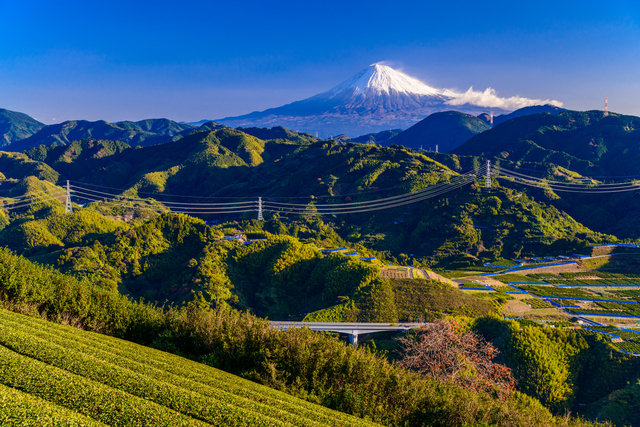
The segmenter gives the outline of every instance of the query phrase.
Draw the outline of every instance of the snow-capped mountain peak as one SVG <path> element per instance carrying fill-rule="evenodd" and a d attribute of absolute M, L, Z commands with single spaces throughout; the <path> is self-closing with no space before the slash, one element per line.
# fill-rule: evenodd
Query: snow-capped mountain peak
<path fill-rule="evenodd" d="M 492 111 L 496 114 L 503 114 L 528 105 L 542 105 L 550 103 L 561 106 L 557 101 L 524 98 L 517 96 L 501 99 L 493 88 L 488 88 L 484 91 L 476 91 L 472 88 L 462 93 L 455 90 L 434 88 L 414 78 L 383 64 L 375 63 L 330 90 L 308 98 L 278 107 L 237 117 L 231 117 L 215 120 L 228 126 L 269 126 L 280 126 L 328 136 L 343 133 L 353 136 L 393 129 L 409 127 L 433 113 L 455 110 L 465 113 L 475 115 Z"/>
<path fill-rule="evenodd" d="M 384 94 L 389 95 L 396 91 L 397 94 L 431 96 L 436 95 L 441 95 L 442 91 L 431 87 L 418 80 L 407 75 L 388 66 L 376 63 L 363 70 L 348 80 L 328 91 L 318 95 L 318 97 L 334 97 L 347 94 L 378 95 Z"/>

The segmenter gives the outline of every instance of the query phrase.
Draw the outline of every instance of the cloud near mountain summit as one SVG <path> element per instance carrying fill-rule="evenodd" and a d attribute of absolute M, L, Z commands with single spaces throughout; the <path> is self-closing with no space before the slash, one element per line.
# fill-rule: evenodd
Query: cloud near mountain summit
<path fill-rule="evenodd" d="M 482 91 L 476 91 L 471 87 L 465 92 L 460 94 L 456 93 L 453 99 L 446 101 L 446 104 L 456 106 L 468 104 L 484 107 L 499 108 L 507 110 L 514 110 L 529 106 L 550 104 L 559 107 L 563 106 L 563 102 L 548 99 L 544 100 L 538 99 L 532 99 L 518 96 L 514 96 L 507 98 L 503 98 L 499 97 L 494 89 L 490 87 Z"/>

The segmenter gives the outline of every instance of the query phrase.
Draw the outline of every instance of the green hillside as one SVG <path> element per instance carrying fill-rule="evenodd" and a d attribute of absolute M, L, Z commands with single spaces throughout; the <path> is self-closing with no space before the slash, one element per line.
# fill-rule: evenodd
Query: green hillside
<path fill-rule="evenodd" d="M 493 129 L 473 138 L 449 154 L 429 154 L 436 160 L 456 170 L 465 170 L 480 161 L 491 159 L 494 165 L 530 176 L 562 182 L 574 182 L 591 177 L 601 182 L 628 181 L 638 175 L 637 158 L 640 154 L 640 134 L 638 129 L 640 118 L 613 114 L 603 119 L 601 111 L 581 112 L 564 111 L 554 115 L 543 113 L 515 118 L 497 126 Z M 524 192 L 535 199 L 555 206 L 589 228 L 621 238 L 640 239 L 640 224 L 633 213 L 640 207 L 640 196 L 635 192 L 625 192 L 601 194 L 585 194 L 532 188 L 499 180 L 502 185 Z"/>
<path fill-rule="evenodd" d="M 144 198 L 155 197 L 158 201 L 202 203 L 202 197 L 273 197 L 297 203 L 354 203 L 402 194 L 423 189 L 433 184 L 450 182 L 457 174 L 454 170 L 465 171 L 482 165 L 478 158 L 449 155 L 438 155 L 451 169 L 427 156 L 402 147 L 382 147 L 360 144 L 339 145 L 333 142 L 299 143 L 278 140 L 264 141 L 229 127 L 209 132 L 197 132 L 175 142 L 137 149 L 129 148 L 124 144 L 105 141 L 85 140 L 63 147 L 49 148 L 39 147 L 27 152 L 32 158 L 41 160 L 81 186 L 83 181 L 98 192 L 93 197 L 97 200 L 109 193 Z M 563 206 L 551 206 L 551 200 L 530 197 L 520 189 L 501 188 L 497 182 L 492 189 L 484 189 L 476 183 L 423 202 L 387 210 L 336 217 L 326 216 L 320 221 L 295 216 L 287 219 L 274 214 L 273 223 L 253 224 L 257 229 L 301 238 L 320 247 L 333 244 L 388 253 L 393 258 L 400 259 L 410 254 L 433 261 L 447 256 L 466 253 L 490 259 L 529 255 L 542 251 L 561 253 L 578 250 L 588 241 L 597 242 L 606 237 L 588 229 L 563 212 Z M 90 204 L 87 209 L 96 209 L 111 219 L 126 218 L 132 211 L 124 207 L 115 213 L 104 204 Z M 241 215 L 213 216 L 205 214 L 204 219 L 250 221 L 256 214 L 251 212 Z"/>
<path fill-rule="evenodd" d="M 453 151 L 454 154 L 506 159 L 512 162 L 552 163 L 587 176 L 604 175 L 620 176 L 637 174 L 640 170 L 637 165 L 640 158 L 640 117 L 612 114 L 604 118 L 601 111 L 580 112 L 576 111 L 564 111 L 555 115 L 543 113 L 519 117 L 498 125 L 494 129 L 474 137 Z"/>
<path fill-rule="evenodd" d="M 20 179 L 25 177 L 32 176 L 54 183 L 58 181 L 60 174 L 48 165 L 25 154 L 21 153 L 0 152 L 0 172 L 6 178 Z"/>
<path fill-rule="evenodd" d="M 367 422 L 329 411 L 196 363 L 192 359 L 326 406 L 391 426 L 421 426 L 492 425 L 509 427 L 522 426 L 586 426 L 591 424 L 578 419 L 555 418 L 535 400 L 515 392 L 500 400 L 488 393 L 469 390 L 397 367 L 365 348 L 346 345 L 330 336 L 303 329 L 277 330 L 261 319 L 223 307 L 210 309 L 197 300 L 181 308 L 159 307 L 130 301 L 118 294 L 31 263 L 4 250 L 0 250 L 0 300 L 3 307 L 34 316 L 29 318 L 0 309 L 0 393 L 22 405 L 0 406 L 2 417 L 10 407 L 9 416 L 34 416 L 30 402 L 45 400 L 50 402 L 40 414 L 65 414 L 69 409 L 107 424 L 126 425 L 148 425 L 153 419 L 160 425 L 202 424 L 225 425 L 270 425 L 277 422 L 290 425 L 363 425 Z M 144 343 L 178 354 L 190 356 L 188 360 L 123 341 L 44 322 L 41 317 Z"/>
<path fill-rule="evenodd" d="M 269 128 L 259 128 L 255 127 L 247 128 L 239 127 L 236 129 L 247 134 L 263 140 L 272 140 L 279 139 L 291 141 L 302 141 L 317 142 L 319 139 L 308 133 L 304 133 L 289 130 L 281 126 Z M 206 130 L 205 128 L 200 130 Z"/>
<path fill-rule="evenodd" d="M 13 142 L 8 150 L 13 151 L 24 151 L 42 145 L 68 145 L 72 142 L 86 138 L 108 140 L 117 140 L 132 146 L 141 145 L 152 145 L 165 143 L 177 139 L 191 132 L 194 128 L 188 125 L 179 124 L 165 119 L 156 119 L 137 122 L 128 122 L 110 123 L 103 120 L 92 122 L 82 120 L 76 121 L 69 121 L 44 127 L 29 137 Z"/>
<path fill-rule="evenodd" d="M 455 111 L 448 111 L 446 112 L 431 114 L 426 118 L 392 138 L 386 141 L 384 145 L 396 144 L 415 149 L 420 149 L 421 147 L 426 150 L 436 151 L 436 144 L 439 152 L 448 152 L 454 149 L 472 137 L 491 128 L 485 121 L 477 117 Z"/>
<path fill-rule="evenodd" d="M 26 138 L 34 134 L 44 127 L 46 126 L 26 114 L 3 109 L 0 109 L 0 147 L 5 146 Z"/>
<path fill-rule="evenodd" d="M 404 131 L 401 129 L 391 129 L 393 130 L 380 131 L 382 132 L 368 134 L 357 137 L 349 138 L 346 142 L 361 143 L 373 143 L 387 145 L 387 141 Z"/>
<path fill-rule="evenodd" d="M 297 399 L 288 395 L 192 361 L 125 341 L 0 310 L 0 379 L 2 400 L 8 395 L 23 402 L 20 408 L 0 403 L 0 420 L 5 425 L 11 423 L 25 425 L 46 420 L 48 413 L 53 418 L 69 417 L 72 425 L 183 426 L 366 426 L 375 424 Z"/>
<path fill-rule="evenodd" d="M 535 114 L 544 113 L 548 113 L 554 115 L 567 110 L 548 104 L 545 105 L 538 105 L 526 107 L 521 108 L 512 112 L 508 114 L 502 114 L 494 117 L 494 126 L 512 119 L 518 117 Z M 483 119 L 488 123 L 490 120 L 490 116 L 485 113 Z"/>

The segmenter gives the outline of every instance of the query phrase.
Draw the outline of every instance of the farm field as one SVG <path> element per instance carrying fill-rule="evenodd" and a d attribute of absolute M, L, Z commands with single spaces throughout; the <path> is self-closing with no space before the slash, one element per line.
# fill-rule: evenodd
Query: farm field
<path fill-rule="evenodd" d="M 214 426 L 371 426 L 370 422 L 319 406 L 190 360 L 118 339 L 0 310 L 0 424 L 41 425 Z"/>
<path fill-rule="evenodd" d="M 640 329 L 636 332 L 631 332 L 631 329 L 626 331 L 621 329 L 609 326 L 594 326 L 587 329 L 583 329 L 583 333 L 588 334 L 596 334 L 600 332 L 612 340 L 611 345 L 615 348 L 622 351 L 640 354 Z M 615 339 L 614 338 L 613 334 L 623 340 Z"/>
<path fill-rule="evenodd" d="M 581 313 L 595 315 L 613 315 L 620 318 L 640 316 L 640 274 L 631 272 L 592 271 L 552 272 L 523 274 L 519 273 L 508 273 L 487 277 L 478 277 L 476 282 L 466 279 L 458 280 L 460 289 L 469 292 L 475 292 L 476 297 L 488 300 L 505 316 L 519 316 L 544 320 L 547 315 L 551 317 L 574 315 Z M 505 294 L 518 297 L 522 302 L 507 302 L 504 298 Z M 548 298 L 552 303 L 543 300 Z"/>
<path fill-rule="evenodd" d="M 398 279 L 428 279 L 420 269 L 411 267 L 397 266 L 392 266 L 383 269 L 380 274 L 381 278 Z"/>

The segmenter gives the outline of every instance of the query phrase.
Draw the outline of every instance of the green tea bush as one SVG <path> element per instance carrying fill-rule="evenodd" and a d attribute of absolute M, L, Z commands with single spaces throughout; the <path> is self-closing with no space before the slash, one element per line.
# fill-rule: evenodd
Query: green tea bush
<path fill-rule="evenodd" d="M 73 411 L 16 389 L 0 384 L 0 425 L 21 425 L 25 426 L 38 425 L 42 425 L 58 427 L 82 427 L 105 426 L 105 424 L 79 414 Z"/>

